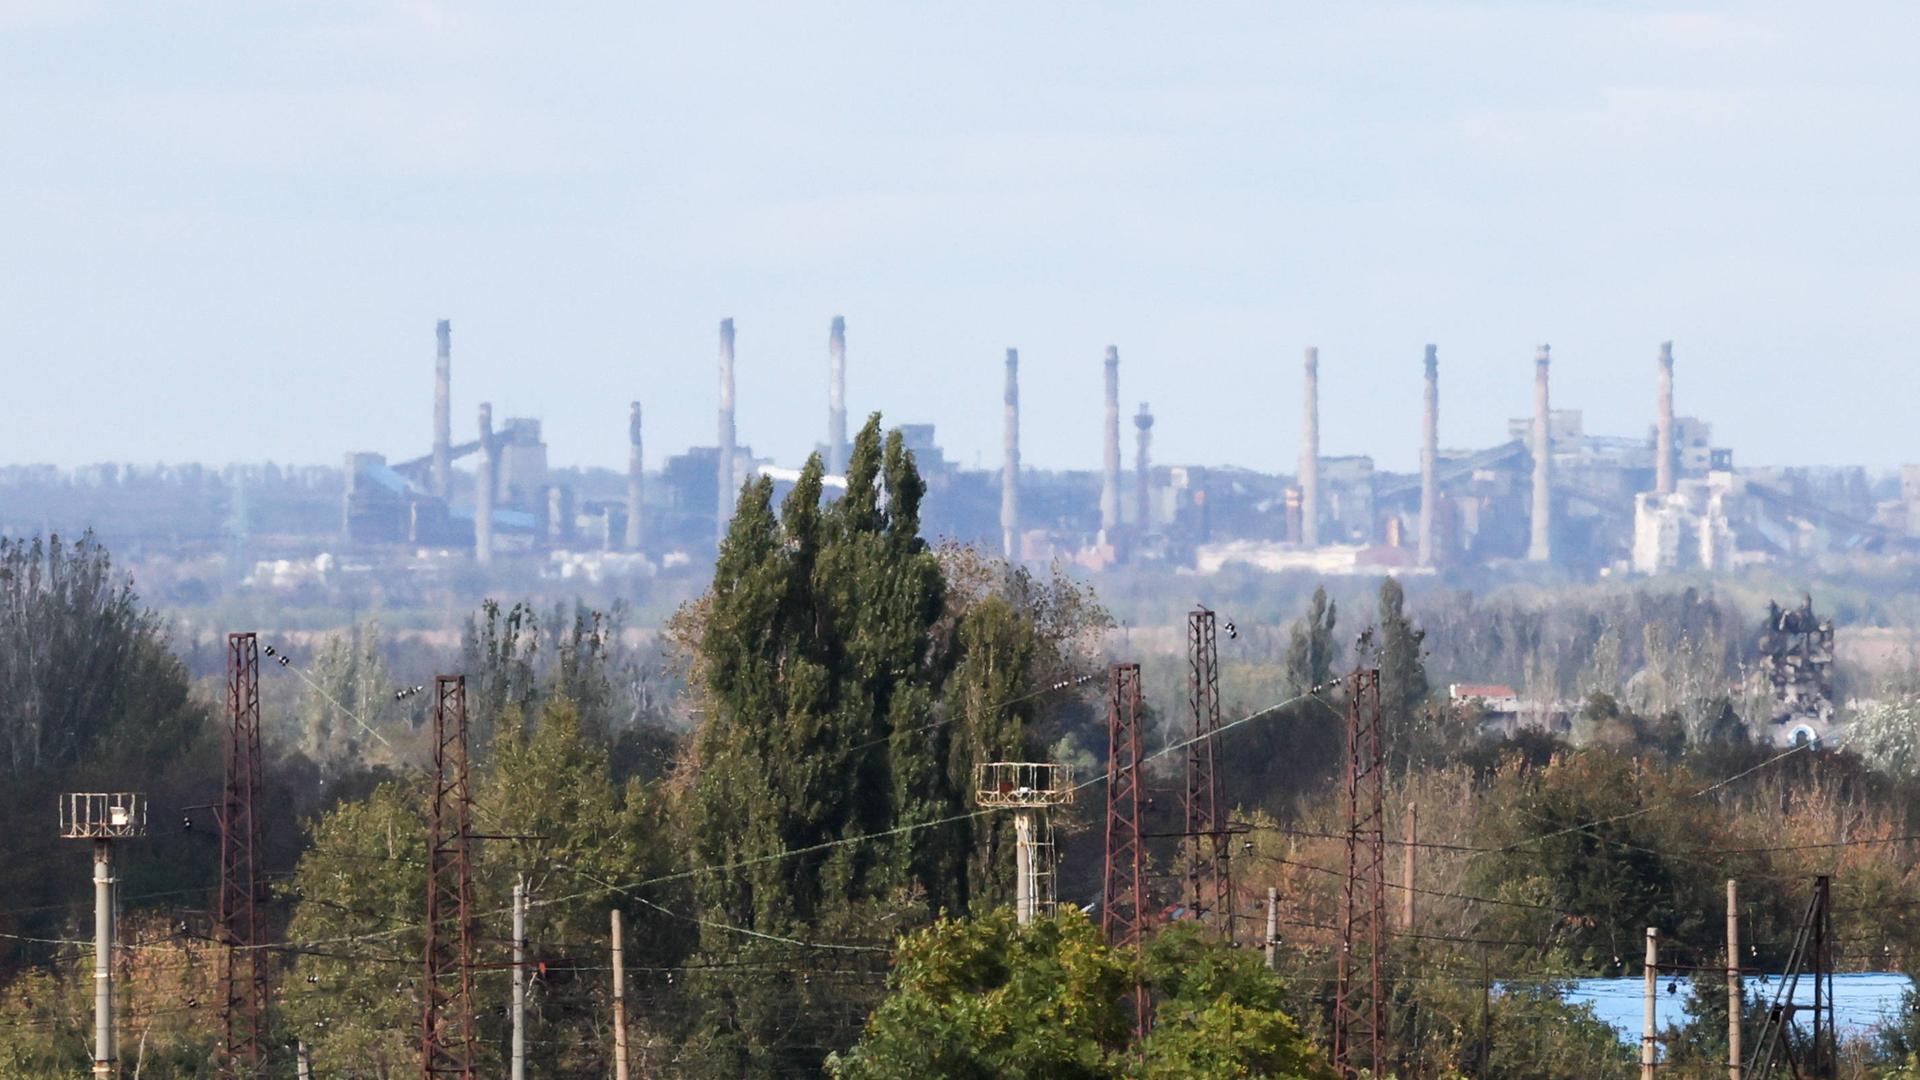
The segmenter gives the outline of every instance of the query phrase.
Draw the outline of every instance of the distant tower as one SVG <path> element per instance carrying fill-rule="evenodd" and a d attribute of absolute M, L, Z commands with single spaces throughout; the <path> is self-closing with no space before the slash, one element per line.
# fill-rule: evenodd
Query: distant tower
<path fill-rule="evenodd" d="M 1319 546 L 1319 527 L 1321 512 L 1319 493 L 1320 447 L 1318 413 L 1318 347 L 1308 347 L 1305 351 L 1304 367 L 1305 385 L 1303 434 L 1299 466 L 1299 485 L 1301 492 L 1301 521 L 1300 538 L 1302 546 L 1312 548 Z"/>
<path fill-rule="evenodd" d="M 719 403 L 716 524 L 716 546 L 724 542 L 736 496 L 735 449 L 736 433 L 734 407 L 735 391 L 734 366 L 735 329 L 732 318 L 723 318 L 719 324 Z"/>
<path fill-rule="evenodd" d="M 625 545 L 629 552 L 639 552 L 643 546 L 643 505 L 644 485 L 642 443 L 642 404 L 636 400 L 630 404 L 629 437 L 630 446 L 627 485 L 627 515 Z"/>
<path fill-rule="evenodd" d="M 475 481 L 475 562 L 481 566 L 491 565 L 493 553 L 493 519 L 494 503 L 498 487 L 499 447 L 493 431 L 491 407 L 490 403 L 481 403 L 478 413 L 478 427 L 481 455 Z"/>
<path fill-rule="evenodd" d="M 844 475 L 847 467 L 847 417 L 845 399 L 845 364 L 846 358 L 845 319 L 836 315 L 831 321 L 829 347 L 830 368 L 827 471 L 834 475 Z"/>
<path fill-rule="evenodd" d="M 1533 459 L 1531 534 L 1527 557 L 1529 561 L 1548 562 L 1552 561 L 1551 478 L 1551 441 L 1549 387 L 1549 345 L 1538 346 L 1535 362 L 1534 412 L 1532 453 Z"/>
<path fill-rule="evenodd" d="M 1103 451 L 1104 465 L 1100 507 L 1101 513 L 1101 528 L 1105 539 L 1112 540 L 1120 519 L 1120 472 L 1121 464 L 1119 425 L 1118 371 L 1119 360 L 1116 346 L 1107 346 L 1104 364 L 1104 390 L 1105 412 L 1103 432 Z"/>
<path fill-rule="evenodd" d="M 1658 360 L 1658 390 L 1655 459 L 1656 469 L 1656 491 L 1662 494 L 1672 494 L 1676 488 L 1676 454 L 1674 438 L 1673 371 L 1672 341 L 1661 342 Z"/>
<path fill-rule="evenodd" d="M 1136 509 L 1136 533 L 1143 536 L 1151 532 L 1151 467 L 1150 454 L 1151 432 L 1154 420 L 1147 403 L 1142 402 L 1134 418 L 1136 430 L 1136 489 L 1135 493 Z"/>
<path fill-rule="evenodd" d="M 1438 496 L 1437 468 L 1438 382 L 1436 345 L 1429 344 L 1425 347 L 1422 439 L 1420 460 L 1421 476 L 1421 496 L 1418 529 L 1418 555 L 1420 566 L 1433 567 L 1436 561 L 1435 537 L 1436 507 Z"/>
<path fill-rule="evenodd" d="M 1010 562 L 1018 562 L 1020 555 L 1018 485 L 1020 472 L 1018 349 L 1007 348 L 1005 365 L 1003 463 L 1000 520 L 1003 537 L 1003 556 Z"/>
<path fill-rule="evenodd" d="M 435 403 L 431 469 L 431 483 L 434 494 L 444 499 L 448 496 L 451 459 L 450 356 L 450 320 L 440 319 L 436 328 L 437 347 L 436 354 Z"/>

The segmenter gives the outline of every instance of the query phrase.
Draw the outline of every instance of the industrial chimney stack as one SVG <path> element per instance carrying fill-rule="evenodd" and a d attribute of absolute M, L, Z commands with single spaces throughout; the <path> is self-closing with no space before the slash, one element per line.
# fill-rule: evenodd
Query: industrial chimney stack
<path fill-rule="evenodd" d="M 1136 517 L 1135 530 L 1138 535 L 1145 536 L 1151 530 L 1151 492 L 1150 477 L 1151 467 L 1150 454 L 1151 432 L 1154 420 L 1147 403 L 1142 402 L 1134 419 L 1136 430 Z"/>
<path fill-rule="evenodd" d="M 1100 507 L 1101 513 L 1101 527 L 1104 538 L 1111 542 L 1120 520 L 1120 495 L 1119 491 L 1121 460 L 1119 428 L 1118 371 L 1119 362 L 1117 347 L 1108 345 L 1105 356 L 1104 375 L 1105 416 L 1103 433 L 1104 467 Z"/>
<path fill-rule="evenodd" d="M 1529 561 L 1548 562 L 1552 560 L 1551 533 L 1551 443 L 1549 387 L 1549 345 L 1538 346 L 1535 363 L 1534 412 L 1532 455 L 1534 459 L 1532 494 L 1531 532 L 1528 553 Z"/>
<path fill-rule="evenodd" d="M 436 356 L 434 424 L 431 467 L 431 482 L 433 493 L 443 499 L 449 495 L 449 474 L 451 463 L 450 364 L 450 320 L 440 319 L 436 328 L 437 345 Z"/>
<path fill-rule="evenodd" d="M 1319 475 L 1320 451 L 1318 413 L 1318 347 L 1308 347 L 1305 351 L 1304 367 L 1305 377 L 1305 395 L 1303 435 L 1299 466 L 1299 483 L 1302 501 L 1300 539 L 1303 547 L 1312 548 L 1319 546 L 1320 503 L 1319 498 Z"/>
<path fill-rule="evenodd" d="M 716 547 L 724 541 L 736 495 L 735 456 L 735 379 L 734 374 L 735 330 L 732 318 L 723 318 L 719 328 L 719 397 L 716 524 Z"/>
<path fill-rule="evenodd" d="M 1018 350 L 1009 347 L 1006 351 L 1004 404 L 1003 469 L 1000 520 L 1003 537 L 1003 555 L 1009 562 L 1018 563 L 1020 555 L 1018 484 L 1020 472 Z"/>
<path fill-rule="evenodd" d="M 846 424 L 847 418 L 845 400 L 845 322 L 843 317 L 835 316 L 831 322 L 829 346 L 830 367 L 827 470 L 830 474 L 843 476 L 846 470 L 848 449 Z"/>
<path fill-rule="evenodd" d="M 1673 369 L 1672 341 L 1661 342 L 1658 363 L 1658 392 L 1655 454 L 1656 458 L 1656 490 L 1663 495 L 1676 491 L 1676 450 L 1674 440 Z"/>
<path fill-rule="evenodd" d="M 640 552 L 643 546 L 643 486 L 642 407 L 639 401 L 630 404 L 629 439 L 630 447 L 627 483 L 627 513 L 625 545 L 629 552 Z"/>
<path fill-rule="evenodd" d="M 498 449 L 493 433 L 491 403 L 481 403 L 478 412 L 478 426 L 481 454 L 475 481 L 475 561 L 483 567 L 491 564 L 493 552 L 493 520 L 494 500 L 498 482 Z"/>
<path fill-rule="evenodd" d="M 1421 496 L 1418 529 L 1418 556 L 1420 565 L 1431 568 L 1436 562 L 1435 532 L 1438 492 L 1437 469 L 1438 441 L 1437 437 L 1438 415 L 1437 347 L 1429 343 L 1425 348 L 1422 437 L 1420 463 L 1421 473 Z"/>

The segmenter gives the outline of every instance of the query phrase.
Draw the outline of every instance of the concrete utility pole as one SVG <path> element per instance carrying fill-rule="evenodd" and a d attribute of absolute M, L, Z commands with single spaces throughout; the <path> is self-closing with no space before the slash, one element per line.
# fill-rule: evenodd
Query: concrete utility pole
<path fill-rule="evenodd" d="M 613 1004 L 615 1080 L 629 1080 L 628 1047 L 625 1007 L 625 978 L 621 912 L 616 908 L 611 913 L 611 947 L 613 974 Z"/>
<path fill-rule="evenodd" d="M 1019 562 L 1020 554 L 1018 485 L 1020 472 L 1018 350 L 1009 347 L 1006 351 L 1004 402 L 1003 466 L 1000 521 L 1003 537 L 1003 557 L 1011 563 Z"/>
<path fill-rule="evenodd" d="M 1265 956 L 1269 970 L 1277 970 L 1278 927 L 1277 900 L 1277 888 L 1269 887 L 1267 893 Z"/>
<path fill-rule="evenodd" d="M 737 491 L 735 469 L 735 330 L 732 318 L 721 319 L 719 330 L 719 402 L 716 523 L 716 548 L 725 539 Z"/>
<path fill-rule="evenodd" d="M 1106 540 L 1111 543 L 1120 520 L 1120 471 L 1121 463 L 1119 425 L 1118 371 L 1119 363 L 1117 347 L 1108 345 L 1105 356 L 1104 371 L 1103 480 L 1100 506 L 1102 531 Z"/>
<path fill-rule="evenodd" d="M 1744 1007 L 1743 985 L 1739 965 L 1739 926 L 1737 902 L 1737 881 L 1729 878 L 1726 883 L 1727 991 L 1728 1015 L 1728 1072 L 1730 1080 L 1742 1080 L 1743 1064 L 1742 1041 L 1742 1023 Z"/>
<path fill-rule="evenodd" d="M 1422 438 L 1420 462 L 1421 474 L 1421 496 L 1418 527 L 1418 558 L 1421 566 L 1435 566 L 1437 554 L 1435 544 L 1436 514 L 1438 495 L 1437 465 L 1438 447 L 1438 401 L 1437 347 L 1431 344 L 1425 346 Z"/>
<path fill-rule="evenodd" d="M 1549 345 L 1538 346 L 1535 362 L 1534 414 L 1532 448 L 1533 460 L 1531 533 L 1527 559 L 1536 562 L 1552 561 L 1551 480 L 1551 447 L 1549 381 Z"/>
<path fill-rule="evenodd" d="M 146 835 L 145 797 L 132 793 L 73 793 L 63 796 L 60 805 L 61 833 L 64 838 L 91 840 L 93 851 L 93 880 L 96 904 L 94 954 L 95 1030 L 92 1076 L 105 1078 L 118 1076 L 111 960 L 115 935 L 114 917 L 117 882 L 113 874 L 113 840 Z"/>
<path fill-rule="evenodd" d="M 1643 1031 L 1641 1050 L 1641 1080 L 1656 1080 L 1657 1038 L 1656 1017 L 1658 967 L 1658 930 L 1650 926 L 1646 931 L 1646 943 L 1644 967 L 1644 998 Z"/>
<path fill-rule="evenodd" d="M 444 500 L 448 496 L 451 458 L 450 355 L 450 320 L 443 319 L 438 321 L 436 329 L 437 346 L 436 354 L 435 401 L 431 470 L 431 482 L 434 493 Z"/>
<path fill-rule="evenodd" d="M 833 475 L 844 476 L 847 466 L 847 448 L 845 390 L 845 364 L 846 356 L 845 321 L 842 316 L 833 316 L 830 328 L 829 352 L 830 366 L 827 471 Z"/>
<path fill-rule="evenodd" d="M 625 546 L 629 552 L 638 552 L 643 548 L 644 534 L 643 530 L 644 482 L 642 432 L 642 404 L 635 400 L 630 405 L 629 440 L 630 445 L 627 484 L 627 518 L 625 534 Z"/>
<path fill-rule="evenodd" d="M 298 1080 L 312 1080 L 312 1067 L 310 1051 L 304 1041 L 296 1043 L 296 1067 Z"/>
<path fill-rule="evenodd" d="M 512 976 L 511 1057 L 510 1074 L 511 1080 L 525 1080 L 525 1059 L 526 989 L 527 976 L 525 951 L 526 939 L 525 921 L 527 898 L 527 881 L 523 874 L 515 879 L 513 890 L 513 938 L 512 942 L 513 960 Z"/>
<path fill-rule="evenodd" d="M 1658 363 L 1658 391 L 1656 429 L 1656 492 L 1663 494 L 1673 493 L 1676 488 L 1676 460 L 1674 438 L 1673 369 L 1672 341 L 1661 342 Z"/>
<path fill-rule="evenodd" d="M 1301 517 L 1300 540 L 1303 547 L 1312 548 L 1319 546 L 1320 501 L 1319 496 L 1319 466 L 1320 450 L 1318 404 L 1318 349 L 1310 346 L 1305 350 L 1304 369 L 1305 378 L 1304 421 L 1299 466 L 1299 485 L 1301 493 Z"/>

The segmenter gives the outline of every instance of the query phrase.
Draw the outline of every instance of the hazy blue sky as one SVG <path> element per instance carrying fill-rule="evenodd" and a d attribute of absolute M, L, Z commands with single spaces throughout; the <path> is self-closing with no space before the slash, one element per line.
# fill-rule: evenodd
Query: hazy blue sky
<path fill-rule="evenodd" d="M 88 3 L 82 0 L 0 0 L 0 360 L 6 371 L 0 461 L 336 460 L 348 448 L 424 453 L 430 430 L 433 320 L 455 321 L 455 434 L 471 432 L 476 404 L 543 418 L 556 462 L 623 463 L 626 401 L 646 402 L 650 462 L 714 435 L 716 320 L 738 320 L 741 440 L 793 463 L 824 433 L 827 322 L 848 317 L 852 411 L 933 423 L 959 460 L 997 462 L 1002 350 L 1023 350 L 1026 460 L 1039 466 L 1097 466 L 1102 347 L 1121 348 L 1123 409 L 1153 403 L 1158 459 L 1292 469 L 1298 437 L 1300 348 L 1322 347 L 1324 448 L 1413 466 L 1423 343 L 1440 345 L 1444 445 L 1492 444 L 1529 404 L 1533 345 L 1553 343 L 1556 405 L 1586 409 L 1590 430 L 1636 435 L 1651 419 L 1657 342 L 1676 339 L 1680 411 L 1706 415 L 1741 461 L 1893 464 L 1919 460 L 1920 232 L 1920 3 L 1738 3 L 766 4 Z"/>

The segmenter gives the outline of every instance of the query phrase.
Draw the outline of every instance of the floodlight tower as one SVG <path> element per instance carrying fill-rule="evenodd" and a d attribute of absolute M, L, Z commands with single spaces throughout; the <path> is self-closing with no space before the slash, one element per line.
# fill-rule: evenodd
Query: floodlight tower
<path fill-rule="evenodd" d="M 95 989 L 95 1046 L 92 1076 L 111 1077 L 117 1075 L 111 958 L 114 936 L 114 889 L 112 850 L 113 840 L 145 836 L 147 829 L 146 803 L 143 795 L 135 793 L 70 793 L 62 796 L 60 807 L 61 836 L 71 839 L 90 839 L 93 843 L 93 878 L 96 904 L 94 973 Z"/>
<path fill-rule="evenodd" d="M 1037 916 L 1051 914 L 1056 904 L 1053 867 L 1053 833 L 1049 809 L 1072 802 L 1073 782 L 1070 766 L 1050 763 L 996 762 L 977 765 L 975 777 L 978 803 L 984 808 L 1014 810 L 1017 873 L 1016 914 L 1019 926 L 1029 926 Z"/>

